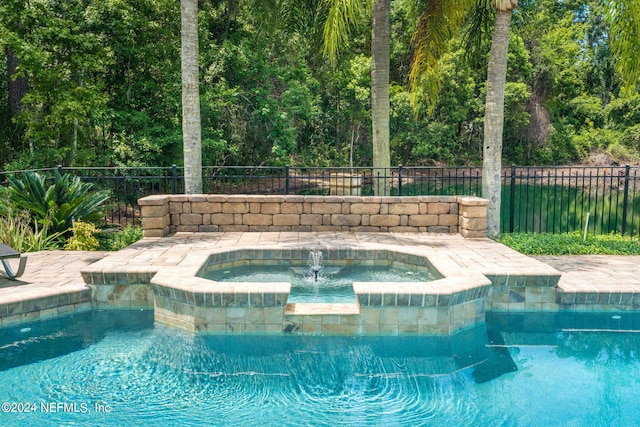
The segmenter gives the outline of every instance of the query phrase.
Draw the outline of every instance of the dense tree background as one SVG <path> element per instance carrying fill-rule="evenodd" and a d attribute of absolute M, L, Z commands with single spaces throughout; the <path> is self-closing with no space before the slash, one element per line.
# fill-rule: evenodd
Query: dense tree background
<path fill-rule="evenodd" d="M 158 166 L 182 163 L 180 71 L 180 3 L 173 0 L 5 0 L 0 5 L 0 110 L 0 170 L 66 165 L 85 166 Z M 333 65 L 322 56 L 322 29 L 326 15 L 322 1 L 279 1 L 200 0 L 200 60 L 203 163 L 209 165 L 272 165 L 347 166 L 352 157 L 354 165 L 371 165 L 370 68 L 370 28 L 365 20 Z M 540 0 L 513 13 L 505 101 L 504 162 L 522 164 L 637 162 L 640 156 L 640 91 L 622 94 L 620 80 L 612 66 L 602 9 L 598 1 L 564 1 Z M 453 40 L 450 52 L 440 62 L 441 93 L 436 102 L 414 112 L 408 85 L 412 35 L 418 11 L 414 0 L 391 1 L 392 46 L 391 51 L 391 106 L 390 123 L 392 164 L 481 164 L 486 68 L 490 39 L 477 35 L 482 47 L 472 56 L 460 39 Z"/>

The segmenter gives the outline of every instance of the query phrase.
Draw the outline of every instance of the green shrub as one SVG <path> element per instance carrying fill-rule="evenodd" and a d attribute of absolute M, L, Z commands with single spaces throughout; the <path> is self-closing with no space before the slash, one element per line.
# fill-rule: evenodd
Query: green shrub
<path fill-rule="evenodd" d="M 637 239 L 617 234 L 588 234 L 585 241 L 581 232 L 559 234 L 543 233 L 515 233 L 503 234 L 498 241 L 525 255 L 586 255 L 590 254 L 613 255 L 640 255 L 640 245 Z"/>
<path fill-rule="evenodd" d="M 54 176 L 54 183 L 47 187 L 45 177 L 33 172 L 27 172 L 21 178 L 8 177 L 10 184 L 4 192 L 9 201 L 10 206 L 16 211 L 27 210 L 31 213 L 31 217 L 39 224 L 46 224 L 53 233 L 66 233 L 71 227 L 74 220 L 85 222 L 91 222 L 101 219 L 104 215 L 105 207 L 104 203 L 108 200 L 109 194 L 107 190 L 92 191 L 93 185 L 89 183 L 82 183 L 79 177 L 73 177 L 68 174 L 62 175 L 55 169 Z"/>
<path fill-rule="evenodd" d="M 72 228 L 73 235 L 68 239 L 65 245 L 65 250 L 76 250 L 89 251 L 98 250 L 99 244 L 97 238 L 93 235 L 100 231 L 94 224 L 80 221 L 75 221 Z"/>
<path fill-rule="evenodd" d="M 50 233 L 48 226 L 46 224 L 33 224 L 28 211 L 24 211 L 19 214 L 14 215 L 7 211 L 6 216 L 0 216 L 0 242 L 10 246 L 20 253 L 52 249 L 58 249 L 61 237 L 61 233 Z"/>
<path fill-rule="evenodd" d="M 99 249 L 109 251 L 116 251 L 124 248 L 140 240 L 143 236 L 143 229 L 139 226 L 127 226 L 120 230 L 109 230 L 111 231 L 104 230 L 96 235 L 97 238 L 100 244 Z"/>

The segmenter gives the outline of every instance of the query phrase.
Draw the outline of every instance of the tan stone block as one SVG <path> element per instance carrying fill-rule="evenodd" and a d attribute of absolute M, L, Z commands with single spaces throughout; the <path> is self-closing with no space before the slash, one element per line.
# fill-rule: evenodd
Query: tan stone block
<path fill-rule="evenodd" d="M 218 230 L 225 232 L 248 232 L 249 230 L 249 226 L 245 225 L 220 225 Z"/>
<path fill-rule="evenodd" d="M 409 215 L 401 215 L 400 218 L 400 226 L 406 226 L 408 225 L 408 221 Z"/>
<path fill-rule="evenodd" d="M 202 215 L 200 214 L 186 214 L 182 213 L 184 214 L 180 214 L 180 225 L 201 225 L 202 223 Z"/>
<path fill-rule="evenodd" d="M 262 203 L 260 209 L 260 213 L 267 214 L 277 214 L 281 213 L 281 204 L 279 203 Z"/>
<path fill-rule="evenodd" d="M 303 204 L 301 203 L 294 203 L 286 202 L 279 205 L 280 209 L 280 213 L 285 214 L 302 214 L 303 209 Z"/>
<path fill-rule="evenodd" d="M 234 213 L 236 214 L 233 214 L 234 221 L 232 222 L 236 225 L 242 225 L 243 223 L 243 214 L 238 213 Z"/>
<path fill-rule="evenodd" d="M 272 216 L 273 218 L 273 225 L 280 226 L 296 226 L 301 224 L 301 216 L 297 214 L 276 214 Z"/>
<path fill-rule="evenodd" d="M 211 215 L 209 214 L 202 214 L 202 225 L 211 225 Z"/>
<path fill-rule="evenodd" d="M 409 217 L 408 225 L 415 227 L 426 227 L 436 225 L 438 224 L 438 215 L 413 215 Z"/>
<path fill-rule="evenodd" d="M 434 233 L 450 233 L 451 230 L 449 226 L 445 226 L 437 225 L 438 226 L 433 226 L 427 227 L 427 232 Z"/>
<path fill-rule="evenodd" d="M 218 202 L 222 203 L 223 202 L 227 202 L 228 196 L 229 195 L 219 194 L 212 194 L 207 196 L 207 201 L 210 202 Z"/>
<path fill-rule="evenodd" d="M 169 213 L 169 204 L 164 204 L 162 205 L 141 206 L 141 213 L 142 217 L 161 217 Z"/>
<path fill-rule="evenodd" d="M 457 214 L 441 214 L 443 215 L 438 215 L 438 224 L 442 226 L 456 226 L 458 225 L 459 217 Z"/>
<path fill-rule="evenodd" d="M 222 205 L 222 212 L 225 213 L 248 213 L 249 211 L 249 207 L 248 203 L 244 202 L 228 202 L 223 204 Z"/>
<path fill-rule="evenodd" d="M 388 230 L 390 232 L 402 233 L 413 232 L 418 232 L 418 227 L 400 226 L 396 226 L 398 227 L 389 227 Z"/>
<path fill-rule="evenodd" d="M 322 225 L 331 225 L 331 215 L 329 214 L 323 214 L 322 217 L 323 217 L 322 221 Z"/>
<path fill-rule="evenodd" d="M 449 203 L 449 213 L 452 214 L 458 214 L 459 212 L 459 206 L 457 202 L 452 202 L 454 203 Z"/>
<path fill-rule="evenodd" d="M 389 205 L 385 203 L 381 203 L 379 206 L 379 214 L 381 215 L 385 215 L 389 214 Z"/>
<path fill-rule="evenodd" d="M 459 205 L 472 206 L 486 206 L 489 204 L 489 200 L 474 196 L 459 196 L 457 197 Z"/>
<path fill-rule="evenodd" d="M 211 214 L 211 224 L 216 225 L 226 225 L 233 224 L 234 222 L 233 214 L 224 213 L 220 213 L 218 214 Z"/>
<path fill-rule="evenodd" d="M 177 226 L 176 227 L 176 231 L 179 232 L 198 232 L 200 226 L 198 225 L 179 225 Z"/>
<path fill-rule="evenodd" d="M 137 201 L 140 206 L 159 206 L 163 205 L 168 204 L 170 198 L 166 195 L 153 195 L 147 196 L 142 198 Z"/>
<path fill-rule="evenodd" d="M 351 215 L 335 214 L 331 216 L 331 225 L 350 226 L 348 227 L 355 226 L 359 226 L 361 223 L 361 215 Z"/>
<path fill-rule="evenodd" d="M 419 205 L 416 203 L 412 204 L 406 203 L 396 203 L 389 205 L 389 214 L 393 214 L 402 215 L 402 214 L 409 215 L 419 214 Z"/>
<path fill-rule="evenodd" d="M 470 218 L 460 217 L 460 227 L 467 230 L 472 231 L 483 231 L 487 229 L 487 218 L 482 218 L 478 217 L 474 218 Z M 454 224 L 449 224 L 452 225 Z"/>
<path fill-rule="evenodd" d="M 338 214 L 342 212 L 341 203 L 313 203 L 311 207 L 311 213 L 320 214 Z"/>
<path fill-rule="evenodd" d="M 301 214 L 300 217 L 300 225 L 312 225 L 310 226 L 322 225 L 322 217 L 324 217 L 320 214 Z"/>
<path fill-rule="evenodd" d="M 309 226 L 280 226 L 270 225 L 272 226 L 268 226 L 268 230 L 266 231 L 272 232 L 276 232 L 297 231 L 311 231 Z M 306 230 L 294 230 L 294 227 L 307 227 L 310 229 Z"/>
<path fill-rule="evenodd" d="M 273 215 L 265 214 L 247 213 L 249 214 L 243 214 L 241 224 L 250 225 L 254 225 L 267 226 L 273 224 Z"/>
<path fill-rule="evenodd" d="M 354 203 L 350 205 L 350 214 L 364 214 L 368 215 L 375 214 L 379 214 L 380 210 L 380 204 L 360 203 Z"/>
<path fill-rule="evenodd" d="M 397 226 L 400 224 L 400 215 L 370 215 L 370 226 L 380 226 L 384 227 Z"/>
<path fill-rule="evenodd" d="M 462 228 L 459 231 L 461 235 L 465 238 L 486 238 L 486 231 L 479 231 L 469 230 Z"/>
<path fill-rule="evenodd" d="M 162 229 L 170 223 L 169 215 L 165 215 L 161 217 L 143 217 L 142 221 L 143 229 Z"/>
<path fill-rule="evenodd" d="M 171 202 L 169 205 L 169 212 L 172 214 L 178 214 L 183 213 L 182 204 L 182 203 L 175 202 Z"/>
<path fill-rule="evenodd" d="M 191 203 L 188 201 L 182 203 L 182 213 L 192 213 L 191 210 Z"/>
<path fill-rule="evenodd" d="M 436 203 L 429 203 L 427 206 L 427 213 L 430 214 L 446 214 L 450 213 L 450 207 L 449 203 L 445 203 L 440 202 Z"/>
<path fill-rule="evenodd" d="M 361 225 L 364 226 L 369 226 L 370 224 L 370 215 L 366 214 L 363 214 L 361 217 Z"/>
<path fill-rule="evenodd" d="M 143 237 L 162 237 L 166 236 L 164 230 L 160 229 L 143 229 Z"/>
<path fill-rule="evenodd" d="M 249 213 L 260 213 L 261 211 L 261 205 L 263 204 L 254 202 L 253 203 L 249 203 Z"/>
<path fill-rule="evenodd" d="M 214 213 L 220 213 L 222 210 L 222 203 L 206 202 L 191 202 L 191 213 L 207 214 Z"/>
<path fill-rule="evenodd" d="M 469 218 L 478 217 L 487 217 L 487 210 L 486 206 L 461 206 L 460 212 L 461 216 Z"/>

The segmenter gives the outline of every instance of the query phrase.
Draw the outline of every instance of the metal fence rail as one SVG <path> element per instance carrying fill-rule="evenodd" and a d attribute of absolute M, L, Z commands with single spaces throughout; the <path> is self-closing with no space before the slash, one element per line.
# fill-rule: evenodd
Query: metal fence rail
<path fill-rule="evenodd" d="M 566 232 L 584 229 L 589 214 L 588 229 L 595 233 L 617 232 L 629 235 L 640 235 L 640 168 L 628 166 L 614 167 L 528 167 L 513 166 L 503 168 L 502 183 L 501 226 L 503 232 Z M 373 195 L 376 189 L 394 196 L 433 195 L 481 195 L 481 167 L 428 167 L 400 166 L 392 168 L 319 168 L 295 167 L 208 166 L 203 168 L 203 185 L 205 193 L 235 194 L 316 195 L 346 194 Z M 104 222 L 125 225 L 138 225 L 140 220 L 139 198 L 154 194 L 178 194 L 184 191 L 184 168 L 175 166 L 169 167 L 122 168 L 71 168 L 62 166 L 34 171 L 52 178 L 54 170 L 78 176 L 84 181 L 93 183 L 96 189 L 108 189 L 112 195 L 110 209 Z M 27 171 L 0 172 L 0 184 L 6 184 L 8 175 L 19 176 Z"/>

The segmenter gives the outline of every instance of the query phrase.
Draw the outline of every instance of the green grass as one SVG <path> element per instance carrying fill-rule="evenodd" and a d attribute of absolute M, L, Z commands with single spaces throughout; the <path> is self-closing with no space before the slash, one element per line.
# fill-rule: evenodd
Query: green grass
<path fill-rule="evenodd" d="M 634 238 L 617 234 L 588 234 L 585 242 L 582 233 L 577 232 L 559 234 L 543 233 L 538 234 L 530 233 L 517 233 L 503 234 L 498 241 L 517 251 L 527 255 L 587 255 L 591 254 L 610 255 L 640 255 L 640 243 L 637 237 Z"/>

